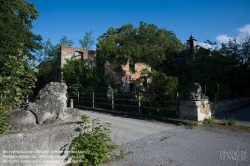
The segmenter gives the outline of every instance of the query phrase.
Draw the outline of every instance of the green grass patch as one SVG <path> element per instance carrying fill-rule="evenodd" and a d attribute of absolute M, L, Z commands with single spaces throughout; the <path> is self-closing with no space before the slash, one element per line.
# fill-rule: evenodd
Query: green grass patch
<path fill-rule="evenodd" d="M 235 126 L 237 121 L 236 119 L 232 117 L 233 118 L 228 118 L 227 125 L 231 126 Z"/>
<path fill-rule="evenodd" d="M 213 118 L 207 118 L 209 119 L 204 119 L 203 122 L 203 124 L 205 124 L 213 126 L 216 124 L 215 121 L 215 119 Z"/>

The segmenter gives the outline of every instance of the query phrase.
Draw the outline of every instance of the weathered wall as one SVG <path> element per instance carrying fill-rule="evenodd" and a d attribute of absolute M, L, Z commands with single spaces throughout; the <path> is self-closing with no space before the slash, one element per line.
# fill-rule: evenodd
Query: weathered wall
<path fill-rule="evenodd" d="M 120 84 L 124 92 L 130 92 L 130 84 L 135 84 L 135 81 L 139 78 L 141 77 L 141 71 L 144 69 L 151 71 L 151 67 L 149 65 L 142 63 L 135 63 L 134 67 L 134 71 L 136 72 L 131 72 L 129 66 L 129 59 L 125 65 L 121 65 L 120 70 L 115 70 L 113 64 L 108 62 L 108 61 L 104 64 L 105 72 L 105 76 L 106 76 L 111 80 L 115 82 L 116 84 Z M 151 79 L 147 79 L 148 82 Z"/>
<path fill-rule="evenodd" d="M 62 67 L 66 64 L 66 60 L 64 59 L 71 59 L 74 54 L 74 53 L 78 52 L 79 54 L 79 56 L 75 56 L 74 59 L 81 59 L 88 64 L 94 67 L 96 66 L 96 51 L 92 50 L 87 50 L 80 48 L 76 48 L 65 46 L 61 46 L 60 49 L 58 57 L 58 67 L 64 68 Z"/>
<path fill-rule="evenodd" d="M 186 119 L 198 121 L 202 121 L 207 118 L 211 118 L 211 110 L 209 101 L 181 101 L 180 104 L 179 113 L 179 117 L 182 119 Z"/>
<path fill-rule="evenodd" d="M 40 166 L 60 166 L 64 165 L 64 160 L 68 153 L 67 151 L 73 139 L 79 135 L 79 132 L 76 131 L 80 124 L 74 123 L 64 124 L 53 126 L 40 128 L 40 129 L 31 130 L 15 133 L 6 133 L 0 136 L 0 165 L 3 166 L 35 166 L 33 165 Z M 86 132 L 91 129 L 87 129 L 83 132 Z"/>
<path fill-rule="evenodd" d="M 213 103 L 212 104 L 212 108 L 214 112 L 214 113 L 219 112 L 225 111 L 239 107 L 250 103 L 250 96 L 247 96 L 243 97 L 235 98 L 223 100 L 218 100 L 217 102 Z"/>

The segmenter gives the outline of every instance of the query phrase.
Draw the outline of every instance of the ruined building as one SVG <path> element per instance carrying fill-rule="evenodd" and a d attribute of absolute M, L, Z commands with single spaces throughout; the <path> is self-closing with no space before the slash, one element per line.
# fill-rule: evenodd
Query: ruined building
<path fill-rule="evenodd" d="M 58 54 L 57 63 L 57 70 L 59 70 L 63 68 L 63 67 L 66 63 L 66 59 L 71 59 L 73 56 L 73 59 L 80 59 L 86 63 L 87 64 L 93 67 L 96 67 L 96 51 L 92 50 L 87 50 L 80 48 L 74 48 L 67 46 L 61 46 Z M 58 79 L 55 81 L 61 82 L 63 78 L 63 73 L 60 71 L 59 75 L 55 76 L 54 79 Z"/>
<path fill-rule="evenodd" d="M 39 79 L 37 82 L 37 91 L 38 91 L 47 84 L 51 82 L 61 82 L 63 79 L 63 74 L 61 70 L 64 66 L 66 63 L 66 59 L 72 59 L 70 58 L 76 59 L 80 59 L 90 66 L 95 67 L 96 65 L 96 51 L 92 50 L 87 50 L 80 48 L 75 48 L 67 46 L 61 46 L 58 51 L 57 62 L 57 63 L 53 71 L 47 75 L 41 76 L 43 77 L 37 78 Z"/>
<path fill-rule="evenodd" d="M 151 71 L 151 67 L 149 65 L 142 63 L 135 63 L 134 67 L 134 71 L 136 72 L 132 72 L 129 67 L 129 59 L 125 65 L 121 65 L 120 68 L 116 69 L 114 69 L 114 65 L 113 64 L 108 62 L 108 61 L 104 64 L 105 74 L 108 83 L 109 82 L 113 82 L 118 85 L 119 85 L 123 92 L 129 93 L 130 92 L 135 92 L 137 87 L 140 86 L 144 86 L 137 82 L 137 79 L 141 77 L 142 75 L 141 73 L 143 69 L 148 69 L 146 70 Z M 147 77 L 146 83 L 148 83 L 150 81 Z"/>

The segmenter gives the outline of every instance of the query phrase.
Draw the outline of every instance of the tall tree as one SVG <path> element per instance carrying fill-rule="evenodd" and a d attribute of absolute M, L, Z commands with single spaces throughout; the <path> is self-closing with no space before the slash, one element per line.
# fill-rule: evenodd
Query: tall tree
<path fill-rule="evenodd" d="M 85 34 L 84 38 L 79 40 L 79 44 L 80 43 L 82 48 L 85 49 L 91 49 L 92 45 L 93 47 L 94 42 L 94 38 L 92 37 L 93 33 L 92 29 L 90 32 L 85 32 Z"/>
<path fill-rule="evenodd" d="M 32 22 L 38 18 L 39 14 L 38 10 L 36 10 L 34 3 L 29 2 L 21 0 L 1 0 L 0 3 L 0 54 L 2 58 L 7 55 L 11 55 L 18 54 L 18 51 L 21 45 L 24 51 L 24 54 L 28 55 L 30 58 L 34 58 L 31 53 L 37 50 L 42 48 L 41 43 L 40 43 L 42 39 L 40 35 L 36 35 L 31 32 L 32 26 L 33 28 Z"/>
<path fill-rule="evenodd" d="M 38 55 L 38 60 L 39 58 L 40 63 L 38 66 L 39 71 L 38 76 L 40 76 L 48 74 L 52 71 L 53 71 L 56 64 L 57 60 L 58 53 L 60 46 L 64 45 L 65 46 L 71 46 L 75 43 L 71 40 L 67 39 L 66 35 L 65 37 L 64 35 L 59 41 L 59 43 L 55 45 L 54 46 L 50 39 L 46 39 L 48 40 L 42 43 L 43 47 L 43 48 Z"/>
<path fill-rule="evenodd" d="M 128 58 L 132 67 L 136 62 L 143 62 L 155 67 L 175 53 L 181 50 L 182 44 L 180 40 L 176 38 L 176 35 L 171 31 L 169 31 L 164 28 L 159 28 L 153 24 L 148 24 L 144 22 L 140 22 L 139 28 L 134 28 L 132 24 L 126 24 L 119 28 L 110 28 L 103 35 L 98 38 L 97 49 L 98 60 L 97 62 L 100 66 L 107 60 L 113 62 L 116 67 L 127 62 Z"/>
<path fill-rule="evenodd" d="M 74 42 L 72 40 L 68 40 L 66 36 L 63 36 L 61 40 L 59 42 L 60 47 L 62 45 L 66 46 L 70 46 L 74 45 Z"/>
<path fill-rule="evenodd" d="M 6 97 L 4 99 L 5 104 L 9 106 L 13 106 L 21 102 L 21 100 L 24 95 L 32 93 L 32 88 L 34 88 L 35 83 L 36 79 L 35 74 L 37 71 L 32 64 L 30 60 L 35 57 L 31 53 L 42 48 L 41 43 L 41 36 L 33 34 L 31 31 L 32 27 L 33 27 L 32 22 L 38 18 L 39 14 L 38 10 L 36 10 L 34 4 L 23 0 L 1 0 L 0 3 L 0 69 L 0 94 Z"/>
<path fill-rule="evenodd" d="M 245 95 L 250 93 L 250 65 L 249 61 L 250 49 L 249 50 L 250 41 L 247 34 L 241 41 L 234 39 L 228 41 L 228 43 L 222 43 L 221 47 L 217 47 L 215 42 L 206 41 L 214 48 L 209 51 L 203 53 L 198 60 L 191 64 L 189 71 L 189 83 L 199 82 L 202 85 L 207 87 L 206 90 L 207 95 L 211 98 L 214 98 L 217 93 L 219 88 L 219 98 L 226 98 L 232 96 Z"/>

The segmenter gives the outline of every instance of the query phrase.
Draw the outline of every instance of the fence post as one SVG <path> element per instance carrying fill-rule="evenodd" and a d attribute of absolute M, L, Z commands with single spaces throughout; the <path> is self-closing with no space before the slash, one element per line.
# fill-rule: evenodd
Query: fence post
<path fill-rule="evenodd" d="M 70 99 L 70 107 L 73 108 L 73 99 Z"/>
<path fill-rule="evenodd" d="M 176 116 L 180 115 L 179 114 L 179 95 L 177 91 L 176 96 Z"/>
<path fill-rule="evenodd" d="M 94 104 L 94 92 L 92 93 L 93 99 L 93 107 L 92 105 L 93 109 L 95 107 Z"/>
<path fill-rule="evenodd" d="M 79 90 L 78 92 L 78 107 L 79 105 Z"/>
<path fill-rule="evenodd" d="M 112 110 L 114 110 L 114 92 L 112 90 L 112 97 L 111 95 L 112 99 Z"/>
<path fill-rule="evenodd" d="M 140 109 L 141 105 L 141 96 L 139 95 L 141 95 L 139 91 L 138 96 L 138 113 L 136 114 L 140 115 L 141 113 L 141 107 Z"/>
<path fill-rule="evenodd" d="M 30 96 L 26 95 L 26 104 L 29 103 L 29 99 L 27 98 Z"/>

